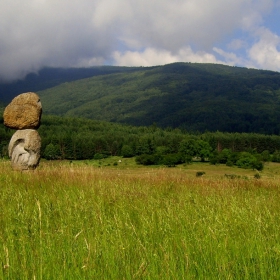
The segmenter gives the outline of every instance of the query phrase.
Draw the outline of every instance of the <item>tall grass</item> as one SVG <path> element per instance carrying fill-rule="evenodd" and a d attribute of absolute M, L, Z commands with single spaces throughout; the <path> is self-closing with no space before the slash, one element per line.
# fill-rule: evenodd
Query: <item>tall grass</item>
<path fill-rule="evenodd" d="M 239 279 L 280 279 L 280 188 L 277 180 L 211 179 L 189 177 L 186 170 L 159 168 L 161 169 L 139 169 L 97 168 L 87 166 L 55 165 L 41 164 L 40 168 L 33 172 L 12 172 L 8 162 L 0 162 L 0 258 L 1 262 L 0 279 Z"/>

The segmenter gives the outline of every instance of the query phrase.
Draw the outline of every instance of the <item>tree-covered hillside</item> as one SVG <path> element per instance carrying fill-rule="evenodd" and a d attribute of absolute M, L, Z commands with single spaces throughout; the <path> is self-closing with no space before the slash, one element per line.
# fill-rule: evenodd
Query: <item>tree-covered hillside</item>
<path fill-rule="evenodd" d="M 147 68 L 139 68 L 138 71 L 102 75 L 67 83 L 39 92 L 45 113 L 63 116 L 82 117 L 98 120 L 148 126 L 154 123 L 160 127 L 179 127 L 191 131 L 198 131 L 253 132 L 269 134 L 279 134 L 280 130 L 280 73 L 276 72 L 242 68 L 211 64 L 183 63 L 174 63 L 169 65 Z"/>
<path fill-rule="evenodd" d="M 25 79 L 7 83 L 0 83 L 0 101 L 7 103 L 11 101 L 16 95 L 26 92 L 35 92 L 56 86 L 60 84 L 65 82 L 69 82 L 90 77 L 109 74 L 114 73 L 137 71 L 141 68 L 137 67 L 126 67 L 104 66 L 96 66 L 98 67 L 82 68 L 44 68 L 37 73 L 32 73 L 27 75 Z"/>
<path fill-rule="evenodd" d="M 41 96 L 44 113 L 65 116 L 88 118 L 98 120 L 146 126 L 155 124 L 160 127 L 179 127 L 191 132 L 217 131 L 232 132 L 254 132 L 268 134 L 280 134 L 280 73 L 275 72 L 212 64 L 184 63 L 174 63 L 165 66 L 143 67 L 118 67 L 106 66 L 75 69 L 76 68 L 65 69 L 47 68 L 43 69 L 37 74 L 30 74 L 23 80 L 8 84 L 0 84 L 0 103 L 8 103 L 15 96 L 21 93 L 29 91 L 37 92 Z"/>

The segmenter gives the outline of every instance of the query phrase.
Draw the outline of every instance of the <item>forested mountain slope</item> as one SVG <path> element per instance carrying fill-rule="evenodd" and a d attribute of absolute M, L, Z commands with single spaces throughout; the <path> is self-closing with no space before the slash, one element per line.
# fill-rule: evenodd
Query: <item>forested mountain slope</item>
<path fill-rule="evenodd" d="M 8 83 L 0 83 L 0 101 L 8 103 L 17 95 L 25 92 L 35 92 L 49 88 L 50 88 L 65 82 L 69 82 L 90 77 L 107 74 L 124 72 L 137 71 L 141 68 L 137 67 L 126 67 L 104 66 L 96 66 L 98 67 L 82 68 L 44 68 L 37 73 L 38 74 L 32 73 L 27 75 L 25 79 L 12 82 Z"/>
<path fill-rule="evenodd" d="M 52 88 L 38 93 L 41 98 L 44 112 L 50 114 L 80 117 L 106 121 L 148 126 L 154 123 L 160 127 L 177 127 L 184 128 L 189 131 L 201 131 L 254 132 L 270 134 L 279 134 L 280 130 L 280 73 L 276 72 L 226 66 L 224 65 L 188 63 L 175 63 L 169 65 L 147 68 L 138 71 L 97 76 L 69 83 L 64 83 Z"/>

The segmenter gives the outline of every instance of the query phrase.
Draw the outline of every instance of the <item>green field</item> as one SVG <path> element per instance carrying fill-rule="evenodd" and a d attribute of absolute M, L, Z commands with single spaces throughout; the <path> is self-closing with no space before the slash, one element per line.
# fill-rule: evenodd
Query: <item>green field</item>
<path fill-rule="evenodd" d="M 260 174 L 260 179 L 255 179 L 257 171 L 198 163 L 172 168 L 135 166 L 133 159 L 108 158 L 103 160 L 76 162 L 42 161 L 38 169 L 31 172 L 16 172 L 11 170 L 9 161 L 0 161 L 0 256 L 1 262 L 0 279 L 170 279 L 280 279 L 280 164 L 268 163 Z M 195 177 L 198 171 L 206 172 L 202 177 Z M 233 180 L 224 174 L 235 175 Z"/>

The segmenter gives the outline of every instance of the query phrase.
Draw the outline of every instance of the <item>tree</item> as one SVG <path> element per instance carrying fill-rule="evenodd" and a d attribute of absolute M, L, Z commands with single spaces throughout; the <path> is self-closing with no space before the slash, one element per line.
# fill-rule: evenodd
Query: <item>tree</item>
<path fill-rule="evenodd" d="M 170 167 L 175 167 L 177 163 L 178 164 L 182 163 L 182 161 L 181 154 L 169 154 L 162 156 L 161 162 L 162 164 L 167 166 Z"/>
<path fill-rule="evenodd" d="M 270 152 L 268 150 L 264 150 L 261 154 L 262 161 L 267 162 L 271 160 Z"/>
<path fill-rule="evenodd" d="M 247 152 L 241 152 L 240 155 L 239 159 L 236 162 L 236 164 L 238 167 L 247 169 L 250 168 L 255 169 L 261 171 L 263 168 L 263 163 L 253 155 Z"/>
<path fill-rule="evenodd" d="M 202 140 L 198 140 L 196 144 L 197 144 L 196 156 L 201 158 L 201 161 L 204 162 L 207 157 L 208 159 L 211 155 L 212 151 L 212 149 L 209 143 L 207 142 Z"/>
<path fill-rule="evenodd" d="M 144 136 L 140 138 L 136 148 L 136 152 L 138 155 L 145 154 L 153 154 L 156 148 L 153 142 L 149 136 Z"/>
<path fill-rule="evenodd" d="M 246 168 L 244 169 L 252 168 L 253 161 L 255 160 L 255 157 L 251 154 L 248 152 L 241 152 L 238 160 L 236 161 L 236 165 L 241 168 Z"/>
<path fill-rule="evenodd" d="M 272 162 L 280 162 L 280 151 L 278 150 L 277 150 L 273 153 L 272 158 Z"/>
<path fill-rule="evenodd" d="M 189 139 L 181 141 L 179 148 L 179 152 L 181 153 L 185 160 L 185 162 L 191 162 L 192 158 L 197 155 L 197 144 L 195 140 L 193 139 Z"/>
<path fill-rule="evenodd" d="M 219 163 L 226 164 L 228 160 L 230 160 L 232 153 L 233 152 L 229 149 L 223 149 L 218 155 L 218 159 Z"/>
<path fill-rule="evenodd" d="M 133 157 L 134 155 L 133 149 L 128 145 L 123 145 L 122 149 L 121 150 L 121 155 L 126 158 Z"/>
<path fill-rule="evenodd" d="M 60 158 L 61 155 L 60 150 L 58 145 L 55 145 L 51 143 L 47 145 L 44 151 L 43 156 L 47 159 L 52 160 Z"/>
<path fill-rule="evenodd" d="M 252 163 L 252 168 L 258 170 L 258 171 L 262 171 L 264 167 L 263 161 L 262 163 L 261 161 L 256 159 L 256 161 L 255 159 Z"/>

